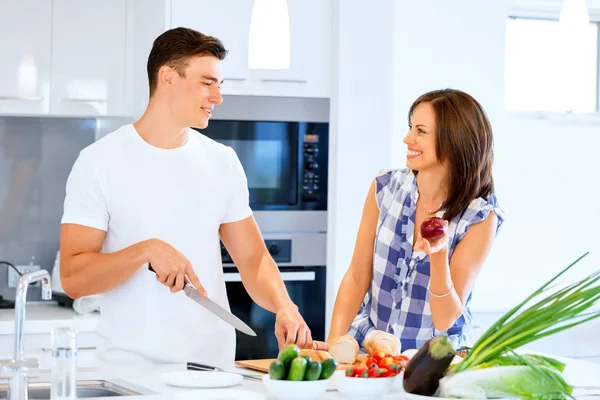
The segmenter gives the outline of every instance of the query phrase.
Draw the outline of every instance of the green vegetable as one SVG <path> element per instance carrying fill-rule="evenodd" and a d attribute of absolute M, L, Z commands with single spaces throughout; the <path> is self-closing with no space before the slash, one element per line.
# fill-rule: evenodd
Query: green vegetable
<path fill-rule="evenodd" d="M 291 363 L 289 372 L 286 380 L 295 381 L 300 381 L 304 380 L 305 372 L 306 374 L 307 364 L 308 364 L 305 358 L 301 357 L 296 357 Z"/>
<path fill-rule="evenodd" d="M 551 358 L 534 355 L 520 355 L 513 351 L 524 345 L 599 317 L 600 311 L 589 311 L 600 299 L 600 270 L 581 280 L 545 296 L 540 299 L 541 295 L 549 291 L 554 282 L 589 253 L 585 253 L 507 313 L 485 332 L 462 361 L 450 367 L 444 378 L 440 379 L 438 395 L 442 397 L 475 397 L 484 398 L 507 396 L 536 399 L 549 399 L 571 397 L 573 388 L 567 384 L 562 375 L 565 365 Z M 524 309 L 525 305 L 533 303 Z"/>
<path fill-rule="evenodd" d="M 312 361 L 310 357 L 311 356 L 306 355 L 302 356 L 302 357 L 306 359 L 309 364 L 311 361 Z"/>
<path fill-rule="evenodd" d="M 571 395 L 572 389 L 564 380 L 558 371 L 544 367 L 531 368 L 527 366 L 500 366 L 483 369 L 462 372 L 448 375 L 439 381 L 439 397 L 488 398 L 515 397 L 530 399 L 560 399 Z"/>
<path fill-rule="evenodd" d="M 298 346 L 294 344 L 290 344 L 281 350 L 278 354 L 277 360 L 282 361 L 286 368 L 289 369 L 290 365 L 293 360 L 299 356 L 300 350 Z"/>
<path fill-rule="evenodd" d="M 565 364 L 556 360 L 551 358 L 533 354 L 526 354 L 521 356 L 509 355 L 504 355 L 485 363 L 480 364 L 470 369 L 480 369 L 501 366 L 512 366 L 527 365 L 531 364 L 535 366 L 543 366 L 554 369 L 560 372 L 564 371 Z"/>
<path fill-rule="evenodd" d="M 551 284 L 589 253 L 589 251 L 579 258 L 502 317 L 490 328 L 483 334 L 462 362 L 455 365 L 451 370 L 455 372 L 465 371 L 476 366 L 496 359 L 508 351 L 513 350 L 528 343 L 599 317 L 600 311 L 595 311 L 584 313 L 600 299 L 600 286 L 592 286 L 600 280 L 600 270 L 583 279 L 560 290 L 540 300 L 511 319 L 519 310 L 536 297 L 548 290 Z"/>
<path fill-rule="evenodd" d="M 329 358 L 321 362 L 322 369 L 321 372 L 319 379 L 321 380 L 325 379 L 329 379 L 335 372 L 338 366 L 338 365 L 337 361 L 333 358 Z"/>
<path fill-rule="evenodd" d="M 278 360 L 274 360 L 270 365 L 269 370 L 269 375 L 271 379 L 276 380 L 285 380 L 286 376 L 286 369 L 284 363 Z"/>
<path fill-rule="evenodd" d="M 308 381 L 318 380 L 320 376 L 322 371 L 322 367 L 321 363 L 315 361 L 312 361 L 308 362 L 304 379 Z"/>

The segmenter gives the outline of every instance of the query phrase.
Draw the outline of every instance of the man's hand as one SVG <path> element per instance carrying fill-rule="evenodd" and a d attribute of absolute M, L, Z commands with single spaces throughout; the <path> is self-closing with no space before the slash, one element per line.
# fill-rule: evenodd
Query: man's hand
<path fill-rule="evenodd" d="M 287 345 L 295 343 L 300 348 L 312 348 L 313 342 L 310 330 L 302 317 L 298 311 L 296 306 L 283 307 L 276 315 L 275 332 L 280 350 Z"/>
<path fill-rule="evenodd" d="M 148 249 L 148 260 L 156 274 L 156 280 L 170 288 L 171 292 L 177 292 L 183 289 L 184 282 L 191 282 L 201 295 L 206 298 L 207 294 L 194 271 L 189 260 L 173 247 L 167 243 L 157 239 L 151 239 L 147 241 Z"/>

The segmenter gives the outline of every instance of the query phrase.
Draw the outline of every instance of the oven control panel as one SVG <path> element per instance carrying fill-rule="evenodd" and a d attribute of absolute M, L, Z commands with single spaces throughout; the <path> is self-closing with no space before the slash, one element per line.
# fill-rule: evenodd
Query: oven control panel
<path fill-rule="evenodd" d="M 302 152 L 303 161 L 302 165 L 301 200 L 304 202 L 313 202 L 326 201 L 327 187 L 327 145 L 321 142 L 320 134 L 307 132 L 304 136 Z"/>
<path fill-rule="evenodd" d="M 291 240 L 287 239 L 268 239 L 264 241 L 269 252 L 276 263 L 287 263 L 291 262 Z M 234 262 L 222 242 L 221 243 L 221 256 L 223 264 L 230 264 Z"/>

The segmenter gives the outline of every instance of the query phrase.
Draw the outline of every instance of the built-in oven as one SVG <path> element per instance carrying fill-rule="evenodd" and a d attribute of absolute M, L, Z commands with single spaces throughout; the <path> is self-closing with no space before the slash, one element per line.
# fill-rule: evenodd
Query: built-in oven
<path fill-rule="evenodd" d="M 235 150 L 243 166 L 247 178 L 250 195 L 250 205 L 253 210 L 327 210 L 327 179 L 329 124 L 325 122 L 300 122 L 232 120 L 211 120 L 207 128 L 198 131 L 216 141 L 229 146 Z"/>
<path fill-rule="evenodd" d="M 313 339 L 324 340 L 326 311 L 325 299 L 326 279 L 327 189 L 329 124 L 325 122 L 291 122 L 268 120 L 216 119 L 210 122 L 208 127 L 199 131 L 213 140 L 232 147 L 238 156 L 246 174 L 249 190 L 249 201 L 267 248 L 277 265 L 291 299 L 297 305 L 311 332 Z M 251 326 L 258 335 L 253 337 L 237 332 L 236 360 L 274 358 L 278 352 L 278 344 L 274 333 L 275 325 L 275 315 L 257 305 L 245 290 L 241 277 L 226 249 L 222 245 L 221 252 L 229 304 L 232 312 Z"/>
<path fill-rule="evenodd" d="M 324 340 L 326 316 L 325 299 L 326 287 L 325 246 L 325 233 L 305 233 L 266 234 L 265 243 L 279 268 L 281 276 L 292 301 L 297 305 L 315 340 Z M 278 343 L 274 333 L 275 325 L 275 314 L 260 307 L 252 300 L 243 285 L 240 274 L 232 263 L 227 251 L 222 249 L 227 294 L 232 312 L 249 325 L 258 335 L 252 337 L 236 331 L 236 360 L 275 358 L 278 353 Z"/>

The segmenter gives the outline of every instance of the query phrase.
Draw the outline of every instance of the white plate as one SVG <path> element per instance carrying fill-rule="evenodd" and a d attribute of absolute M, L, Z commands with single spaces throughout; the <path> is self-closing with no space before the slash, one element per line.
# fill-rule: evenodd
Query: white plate
<path fill-rule="evenodd" d="M 180 371 L 162 374 L 162 378 L 165 383 L 172 386 L 182 387 L 205 388 L 216 388 L 234 386 L 242 383 L 243 379 L 241 375 L 225 372 L 201 371 Z"/>
<path fill-rule="evenodd" d="M 172 398 L 175 400 L 229 400 L 233 399 L 256 400 L 265 400 L 266 396 L 252 391 L 240 389 L 203 389 L 201 390 L 196 390 L 192 392 L 187 391 L 183 393 L 172 394 Z"/>

